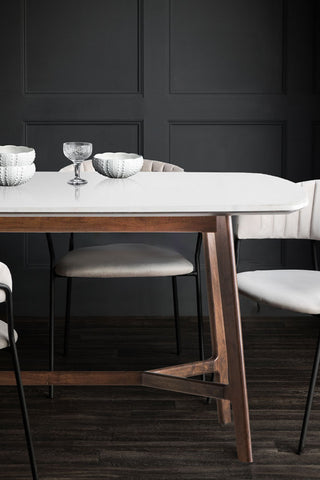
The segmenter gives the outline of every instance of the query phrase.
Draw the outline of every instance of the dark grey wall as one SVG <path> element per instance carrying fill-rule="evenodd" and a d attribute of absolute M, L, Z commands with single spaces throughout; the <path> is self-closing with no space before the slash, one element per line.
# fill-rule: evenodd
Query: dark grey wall
<path fill-rule="evenodd" d="M 37 170 L 56 170 L 66 164 L 62 151 L 62 141 L 75 139 L 93 141 L 95 152 L 113 150 L 141 152 L 146 157 L 172 162 L 192 171 L 252 171 L 279 175 L 295 181 L 320 176 L 320 121 L 319 104 L 320 82 L 320 0 L 131 0 L 2 0 L 0 7 L 0 54 L 1 64 L 0 87 L 1 110 L 0 121 L 0 144 L 26 144 L 37 149 Z M 169 314 L 171 310 L 170 282 L 166 279 L 156 280 L 77 281 L 75 292 L 78 301 L 73 311 L 79 314 Z M 16 310 L 20 314 L 41 314 L 46 313 L 48 262 L 45 240 L 41 235 L 11 235 L 0 235 L 0 258 L 11 266 L 15 279 Z M 242 252 L 242 268 L 257 266 L 301 265 L 309 262 L 309 249 L 304 243 L 248 242 Z M 186 254 L 192 255 L 194 236 L 149 236 L 145 240 L 173 245 Z M 194 314 L 195 306 L 191 280 L 185 278 L 181 295 L 183 314 Z M 77 241 L 79 245 L 119 240 L 120 236 L 80 236 Z M 66 249 L 66 236 L 57 236 L 59 253 Z M 58 301 L 62 312 L 62 295 Z M 65 286 L 60 282 L 61 296 Z"/>

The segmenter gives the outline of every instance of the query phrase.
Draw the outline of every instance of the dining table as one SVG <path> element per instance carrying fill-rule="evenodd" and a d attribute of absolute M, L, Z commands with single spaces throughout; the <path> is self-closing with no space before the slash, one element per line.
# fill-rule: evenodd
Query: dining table
<path fill-rule="evenodd" d="M 74 386 L 101 385 L 141 386 L 216 399 L 219 424 L 231 423 L 233 417 L 237 455 L 240 462 L 253 462 L 243 345 L 232 226 L 232 216 L 243 214 L 285 214 L 299 210 L 307 204 L 307 196 L 302 187 L 283 178 L 257 173 L 191 172 L 142 172 L 125 179 L 111 179 L 94 172 L 82 173 L 88 184 L 78 187 L 67 184 L 70 174 L 55 172 L 37 172 L 29 182 L 15 187 L 0 187 L 0 232 L 46 233 L 97 232 L 199 232 L 203 234 L 211 346 L 211 354 L 206 360 L 142 371 L 54 371 L 50 367 L 44 371 L 22 371 L 23 385 L 47 385 Z M 0 371 L 0 385 L 15 385 L 15 377 L 12 371 Z M 197 378 L 207 374 L 214 374 L 214 381 L 205 381 Z"/>

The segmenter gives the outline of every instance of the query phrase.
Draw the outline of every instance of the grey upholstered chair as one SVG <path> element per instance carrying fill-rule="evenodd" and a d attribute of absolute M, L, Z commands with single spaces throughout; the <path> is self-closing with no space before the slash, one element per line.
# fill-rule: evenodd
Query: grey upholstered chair
<path fill-rule="evenodd" d="M 202 237 L 200 232 L 197 239 L 193 263 L 175 250 L 159 246 L 137 243 L 122 243 L 80 248 L 74 248 L 74 234 L 70 235 L 69 252 L 56 262 L 51 234 L 47 234 L 49 249 L 51 257 L 51 295 L 50 306 L 51 317 L 50 328 L 51 336 L 50 367 L 53 371 L 54 343 L 53 339 L 54 309 L 54 281 L 57 276 L 67 278 L 67 292 L 65 326 L 64 349 L 65 355 L 68 350 L 70 327 L 71 291 L 73 278 L 103 278 L 172 277 L 172 282 L 177 353 L 180 354 L 180 339 L 179 312 L 177 288 L 177 276 L 191 276 L 195 279 L 197 307 L 200 358 L 204 360 L 202 307 L 200 271 L 200 254 Z M 142 171 L 149 172 L 183 172 L 182 168 L 171 164 L 144 159 Z M 81 165 L 82 171 L 93 171 L 92 163 L 90 159 Z M 72 171 L 74 166 L 70 165 L 60 170 L 63 172 Z"/>
<path fill-rule="evenodd" d="M 0 303 L 6 303 L 7 313 L 7 323 L 1 320 L 0 321 L 0 349 L 10 348 L 12 355 L 13 364 L 19 398 L 27 445 L 29 457 L 33 480 L 38 480 L 37 470 L 34 453 L 26 404 L 25 399 L 24 391 L 21 379 L 20 367 L 16 345 L 16 342 L 18 337 L 17 333 L 14 329 L 13 306 L 12 297 L 12 278 L 9 269 L 5 264 L 0 262 Z"/>
<path fill-rule="evenodd" d="M 309 200 L 308 206 L 297 212 L 287 215 L 266 215 L 258 216 L 242 215 L 236 218 L 235 232 L 237 247 L 237 256 L 239 262 L 240 248 L 240 242 L 245 239 L 307 239 L 312 240 L 315 270 L 264 270 L 238 273 L 238 287 L 240 293 L 249 297 L 258 302 L 266 303 L 276 307 L 290 310 L 299 313 L 320 316 L 320 274 L 317 254 L 316 241 L 320 241 L 320 180 L 314 180 L 299 183 L 307 192 Z M 310 383 L 299 444 L 298 453 L 302 453 L 304 446 L 320 360 L 320 335 L 319 335 Z"/>

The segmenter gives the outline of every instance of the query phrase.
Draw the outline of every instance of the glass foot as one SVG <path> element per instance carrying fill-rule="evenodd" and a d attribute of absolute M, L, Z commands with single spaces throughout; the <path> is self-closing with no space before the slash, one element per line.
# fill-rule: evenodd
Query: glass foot
<path fill-rule="evenodd" d="M 67 182 L 68 184 L 75 185 L 81 185 L 89 183 L 87 182 L 88 181 L 79 177 L 76 177 L 72 179 Z"/>

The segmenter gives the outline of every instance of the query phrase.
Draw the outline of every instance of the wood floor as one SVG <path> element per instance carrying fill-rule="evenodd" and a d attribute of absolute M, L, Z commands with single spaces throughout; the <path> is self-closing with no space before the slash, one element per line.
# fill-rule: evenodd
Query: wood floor
<path fill-rule="evenodd" d="M 244 339 L 254 459 L 253 465 L 241 464 L 236 458 L 233 425 L 219 427 L 217 420 L 215 404 L 209 405 L 203 399 L 174 393 L 131 387 L 61 387 L 55 389 L 55 400 L 48 400 L 44 387 L 26 387 L 26 393 L 40 476 L 40 480 L 114 479 L 147 480 L 252 479 L 267 480 L 320 479 L 320 384 L 316 393 L 305 452 L 301 457 L 296 454 L 307 388 L 318 331 L 318 323 L 312 319 L 251 319 L 243 320 Z M 61 356 L 62 338 L 62 323 L 58 321 L 57 336 L 57 367 L 72 369 L 131 369 L 142 370 L 177 363 L 174 341 L 173 321 L 168 319 L 89 319 L 74 319 L 70 354 L 67 360 Z M 14 387 L 0 387 L 0 480 L 30 480 L 30 476 L 16 391 Z M 47 348 L 46 320 L 16 319 L 16 326 L 20 334 L 19 351 L 23 369 L 45 369 Z M 183 319 L 183 352 L 178 361 L 190 361 L 197 358 L 196 323 L 195 319 Z M 10 366 L 10 357 L 3 351 L 1 355 L 1 368 L 6 369 Z"/>

